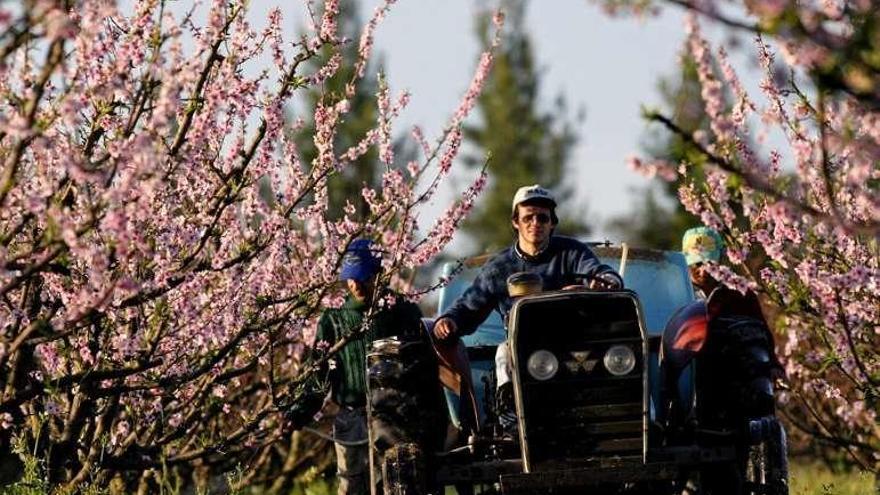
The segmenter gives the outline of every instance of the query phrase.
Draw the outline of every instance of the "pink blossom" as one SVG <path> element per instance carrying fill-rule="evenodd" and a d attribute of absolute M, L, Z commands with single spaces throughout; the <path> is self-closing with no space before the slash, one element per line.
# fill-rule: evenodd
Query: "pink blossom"
<path fill-rule="evenodd" d="M 321 85 L 328 79 L 334 76 L 341 65 L 342 57 L 340 53 L 335 53 L 327 62 L 324 66 L 323 66 L 309 78 L 311 83 L 315 85 Z"/>
<path fill-rule="evenodd" d="M 500 29 L 503 27 L 505 16 L 503 10 L 497 10 L 493 13 L 492 20 L 494 25 L 496 29 Z"/>
<path fill-rule="evenodd" d="M 754 112 L 756 108 L 749 98 L 747 94 L 729 61 L 725 50 L 722 48 L 718 50 L 718 60 L 725 79 L 732 89 L 736 100 L 731 116 L 734 124 L 738 130 L 742 130 L 744 124 L 744 120 L 749 112 Z"/>
<path fill-rule="evenodd" d="M 822 10 L 825 15 L 831 19 L 838 19 L 843 15 L 844 2 L 837 0 L 822 0 L 821 2 Z"/>
<path fill-rule="evenodd" d="M 110 441 L 111 445 L 118 445 L 122 439 L 128 436 L 130 428 L 129 423 L 124 420 L 119 422 L 118 422 L 111 436 Z"/>
<path fill-rule="evenodd" d="M 327 0 L 324 4 L 324 11 L 320 28 L 320 37 L 324 40 L 332 42 L 336 41 L 337 37 L 337 19 L 339 12 L 339 0 Z"/>
<path fill-rule="evenodd" d="M 383 0 L 382 4 L 376 7 L 370 20 L 362 32 L 358 49 L 358 59 L 355 65 L 355 73 L 357 78 L 363 78 L 366 66 L 366 62 L 371 56 L 375 30 L 378 25 L 383 19 L 390 7 L 397 0 Z M 352 85 L 346 93 L 349 97 L 353 95 L 354 88 Z"/>
<path fill-rule="evenodd" d="M 75 35 L 75 26 L 61 9 L 53 9 L 47 13 L 45 18 L 46 32 L 46 37 L 49 39 L 70 38 Z"/>
<path fill-rule="evenodd" d="M 46 400 L 44 405 L 46 414 L 50 416 L 57 416 L 61 415 L 63 411 L 62 406 L 57 400 L 51 399 Z"/>
<path fill-rule="evenodd" d="M 761 17 L 770 18 L 775 18 L 781 15 L 789 5 L 789 0 L 746 0 L 745 3 L 749 10 Z"/>
<path fill-rule="evenodd" d="M 425 156 L 430 156 L 431 152 L 431 147 L 426 140 L 422 131 L 419 126 L 413 126 L 412 131 L 412 137 L 416 140 Z"/>
<path fill-rule="evenodd" d="M 391 121 L 393 117 L 391 107 L 388 88 L 382 79 L 377 97 L 379 118 L 379 156 L 381 161 L 387 165 L 392 165 L 394 157 L 391 139 Z"/>
<path fill-rule="evenodd" d="M 14 348 L 11 343 L 38 323 L 35 369 L 21 380 L 38 392 L 23 405 L 30 410 L 66 414 L 87 390 L 116 405 L 106 411 L 109 437 L 76 436 L 76 451 L 106 448 L 115 456 L 133 431 L 144 446 L 172 457 L 190 449 L 189 438 L 204 439 L 206 453 L 222 448 L 237 457 L 246 438 L 265 440 L 278 389 L 266 390 L 271 379 L 284 384 L 298 376 L 322 311 L 345 303 L 337 278 L 341 254 L 354 237 L 372 237 L 387 254 L 384 264 L 395 286 L 416 292 L 397 272 L 413 269 L 437 255 L 449 241 L 487 183 L 482 173 L 423 239 L 418 211 L 448 179 L 461 146 L 463 120 L 472 110 L 491 63 L 491 52 L 483 56 L 466 93 L 439 137 L 430 143 L 418 131 L 415 139 L 425 152 L 422 160 L 395 167 L 391 141 L 399 114 L 411 99 L 408 92 L 378 94 L 380 117 L 349 149 L 339 149 L 338 128 L 352 110 L 347 95 L 327 95 L 309 117 L 301 114 L 291 76 L 317 86 L 342 71 L 355 74 L 351 88 L 364 73 L 378 23 L 391 3 L 385 1 L 364 30 L 359 59 L 352 64 L 339 54 L 338 2 L 328 1 L 313 38 L 284 42 L 280 9 L 271 10 L 264 25 L 247 12 L 248 3 L 215 0 L 183 9 L 161 9 L 162 2 L 144 0 L 122 10 L 113 2 L 85 2 L 74 11 L 53 13 L 33 32 L 38 39 L 10 55 L 0 73 L 0 89 L 11 98 L 26 102 L 33 98 L 38 74 L 27 51 L 63 36 L 66 61 L 55 68 L 41 94 L 35 120 L 9 108 L 0 118 L 6 147 L 25 146 L 0 212 L 0 231 L 11 235 L 0 248 L 0 292 L 0 322 L 16 322 L 1 329 L 0 361 L 15 360 L 24 347 Z M 348 165 L 375 148 L 385 163 L 380 185 L 362 185 L 368 218 L 358 218 L 354 197 L 345 206 L 342 218 L 330 218 L 330 186 L 336 174 L 349 175 Z M 308 51 L 320 47 L 332 53 L 327 63 L 314 74 L 291 73 L 290 60 L 315 56 Z M 304 164 L 296 143 L 310 140 L 318 153 L 313 162 Z M 273 60 L 274 68 L 253 71 L 258 59 Z M 5 268 L 11 259 L 35 273 Z M 94 431 L 98 417 L 85 416 L 86 428 Z M 314 132 L 306 136 L 305 116 L 315 123 Z M 234 437 L 244 421 L 252 433 Z M 435 177 L 423 184 L 420 176 L 433 170 Z M 57 2 L 38 2 L 44 12 Z M 20 433 L 11 419 L 2 426 Z"/>
<path fill-rule="evenodd" d="M 720 141 L 732 140 L 734 128 L 733 121 L 724 113 L 725 103 L 721 82 L 717 80 L 714 74 L 708 42 L 702 38 L 699 26 L 694 15 L 690 14 L 687 18 L 687 28 L 690 50 L 697 64 L 698 74 L 702 89 L 701 95 L 704 101 L 706 113 L 710 120 L 711 128 Z"/>
<path fill-rule="evenodd" d="M 789 65 L 798 65 L 810 68 L 814 68 L 819 67 L 826 63 L 832 55 L 826 48 L 809 41 L 805 41 L 800 43 L 790 42 L 784 42 L 781 46 L 780 52 Z"/>
<path fill-rule="evenodd" d="M 407 165 L 407 169 L 411 176 L 412 177 L 414 178 L 418 176 L 420 171 L 419 163 L 416 161 L 410 161 Z"/>
<path fill-rule="evenodd" d="M 627 158 L 627 165 L 629 169 L 647 178 L 652 178 L 657 176 L 666 181 L 674 181 L 677 177 L 676 167 L 664 160 L 652 160 L 646 163 L 634 155 Z"/>
<path fill-rule="evenodd" d="M 280 8 L 276 7 L 269 12 L 267 20 L 267 26 L 263 32 L 263 36 L 269 39 L 271 48 L 273 61 L 278 69 L 282 71 L 286 64 L 282 46 L 283 42 L 281 31 L 281 24 L 283 19 Z"/>
<path fill-rule="evenodd" d="M 7 430 L 13 426 L 13 418 L 11 414 L 7 412 L 3 412 L 5 413 L 0 414 L 0 429 Z"/>

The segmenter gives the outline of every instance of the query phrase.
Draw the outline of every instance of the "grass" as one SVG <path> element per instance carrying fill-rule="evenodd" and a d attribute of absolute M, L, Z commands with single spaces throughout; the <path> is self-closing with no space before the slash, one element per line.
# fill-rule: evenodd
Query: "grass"
<path fill-rule="evenodd" d="M 790 495 L 866 495 L 879 494 L 873 474 L 855 471 L 847 472 L 834 472 L 822 464 L 799 460 L 792 460 L 790 467 Z"/>
<path fill-rule="evenodd" d="M 819 463 L 800 459 L 792 459 L 790 467 L 790 495 L 880 495 L 873 474 L 855 471 L 845 472 L 836 472 Z M 0 487 L 0 495 L 42 495 L 50 493 L 50 488 L 42 477 L 42 467 L 37 459 L 32 456 L 25 456 L 24 475 L 21 481 L 10 486 Z M 317 477 L 309 483 L 298 484 L 293 490 L 291 495 L 329 495 L 335 492 L 335 479 L 331 478 Z M 90 486 L 80 493 L 97 494 L 104 492 L 96 487 Z M 446 493 L 455 493 L 453 489 Z"/>

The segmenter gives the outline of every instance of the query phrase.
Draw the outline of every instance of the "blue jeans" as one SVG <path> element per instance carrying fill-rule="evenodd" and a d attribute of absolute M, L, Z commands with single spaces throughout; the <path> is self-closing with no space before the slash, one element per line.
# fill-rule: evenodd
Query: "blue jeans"
<path fill-rule="evenodd" d="M 337 463 L 337 473 L 339 482 L 338 495 L 365 495 L 369 492 L 368 447 L 366 443 L 359 445 L 347 445 L 337 442 L 335 448 Z M 366 411 L 364 407 L 352 408 L 341 406 L 334 422 L 334 438 L 346 443 L 355 442 L 361 442 L 367 439 Z"/>

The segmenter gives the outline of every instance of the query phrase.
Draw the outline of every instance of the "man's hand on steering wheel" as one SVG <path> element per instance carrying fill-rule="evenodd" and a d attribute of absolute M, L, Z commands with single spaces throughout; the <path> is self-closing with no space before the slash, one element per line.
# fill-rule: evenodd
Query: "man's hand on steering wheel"
<path fill-rule="evenodd" d="M 457 326 L 455 322 L 450 318 L 446 317 L 442 317 L 436 321 L 433 329 L 433 333 L 436 339 L 442 341 L 449 339 L 456 334 Z"/>
<path fill-rule="evenodd" d="M 622 289 L 624 285 L 621 277 L 616 273 L 612 271 L 606 271 L 595 275 L 590 281 L 589 288 L 595 290 L 617 290 Z"/>
<path fill-rule="evenodd" d="M 616 272 L 609 270 L 597 274 L 592 276 L 582 275 L 576 275 L 574 278 L 584 280 L 584 284 L 575 284 L 563 286 L 562 290 L 573 290 L 587 288 L 594 290 L 619 290 L 624 287 L 623 280 Z"/>

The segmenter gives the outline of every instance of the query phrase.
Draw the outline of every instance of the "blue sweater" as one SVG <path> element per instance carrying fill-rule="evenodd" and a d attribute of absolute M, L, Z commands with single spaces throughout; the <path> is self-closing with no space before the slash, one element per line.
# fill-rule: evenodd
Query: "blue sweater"
<path fill-rule="evenodd" d="M 508 293 L 506 282 L 509 276 L 518 272 L 528 272 L 540 274 L 545 291 L 558 290 L 567 285 L 575 284 L 580 282 L 574 275 L 585 275 L 592 277 L 600 273 L 614 270 L 601 263 L 587 245 L 574 239 L 560 236 L 551 236 L 549 244 L 545 250 L 533 257 L 522 253 L 515 244 L 492 257 L 483 267 L 471 286 L 464 292 L 442 316 L 451 318 L 457 324 L 457 333 L 461 335 L 471 334 L 488 317 L 492 310 L 497 310 L 504 318 L 513 304 Z"/>

